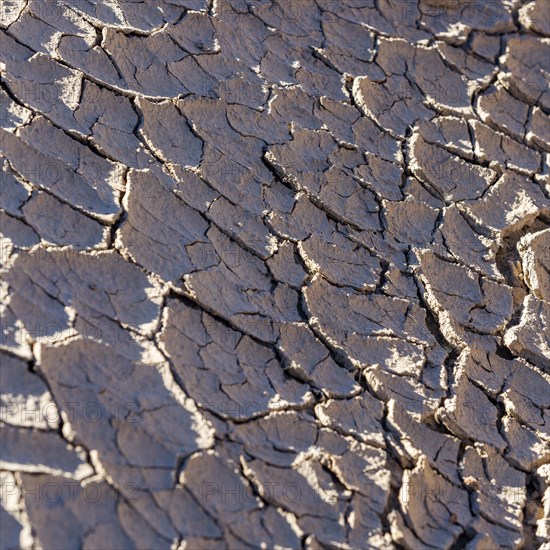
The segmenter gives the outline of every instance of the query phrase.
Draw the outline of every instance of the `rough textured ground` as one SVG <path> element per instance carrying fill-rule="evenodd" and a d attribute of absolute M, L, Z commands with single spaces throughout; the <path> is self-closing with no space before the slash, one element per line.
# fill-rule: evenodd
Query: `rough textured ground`
<path fill-rule="evenodd" d="M 0 148 L 2 152 L 2 378 L 1 413 L 2 549 L 343 549 L 550 548 L 550 86 L 550 1 L 360 0 L 0 0 Z"/>

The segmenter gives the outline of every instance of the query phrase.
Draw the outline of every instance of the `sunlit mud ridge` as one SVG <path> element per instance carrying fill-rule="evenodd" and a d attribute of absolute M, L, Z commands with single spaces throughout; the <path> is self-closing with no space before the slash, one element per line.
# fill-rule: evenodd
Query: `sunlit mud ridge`
<path fill-rule="evenodd" d="M 434 549 L 550 549 L 550 0 L 0 0 L 1 306 L 0 550 Z"/>

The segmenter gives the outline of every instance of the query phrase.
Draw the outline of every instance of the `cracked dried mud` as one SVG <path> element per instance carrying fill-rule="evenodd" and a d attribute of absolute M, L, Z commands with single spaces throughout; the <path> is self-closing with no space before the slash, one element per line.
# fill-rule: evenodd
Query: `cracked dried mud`
<path fill-rule="evenodd" d="M 550 0 L 0 0 L 1 374 L 0 416 L 1 550 L 185 550 L 322 549 L 443 550 L 550 549 Z"/>

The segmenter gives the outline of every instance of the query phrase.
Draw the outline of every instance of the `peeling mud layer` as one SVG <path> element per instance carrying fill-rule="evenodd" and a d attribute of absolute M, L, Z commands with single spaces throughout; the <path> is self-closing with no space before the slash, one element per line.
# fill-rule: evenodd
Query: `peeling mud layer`
<path fill-rule="evenodd" d="M 1 550 L 432 549 L 550 549 L 550 0 L 361 0 L 0 0 L 0 98 L 2 309 L 0 430 Z"/>

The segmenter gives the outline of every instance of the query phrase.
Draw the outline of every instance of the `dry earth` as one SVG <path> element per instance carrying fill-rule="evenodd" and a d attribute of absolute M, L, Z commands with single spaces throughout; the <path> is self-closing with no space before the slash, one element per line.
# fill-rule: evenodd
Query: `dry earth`
<path fill-rule="evenodd" d="M 550 88 L 550 1 L 357 0 L 0 0 L 0 142 L 2 153 L 2 382 L 1 413 L 1 549 L 375 549 L 550 548 Z"/>

